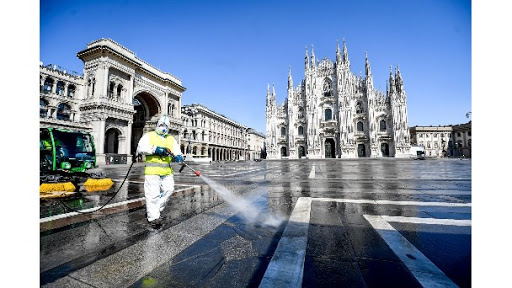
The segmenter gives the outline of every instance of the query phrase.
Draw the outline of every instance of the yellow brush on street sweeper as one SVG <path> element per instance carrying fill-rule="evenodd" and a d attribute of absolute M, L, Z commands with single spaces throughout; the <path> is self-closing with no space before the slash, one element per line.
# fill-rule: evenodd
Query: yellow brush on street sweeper
<path fill-rule="evenodd" d="M 66 196 L 75 191 L 79 191 L 79 186 L 82 182 L 84 187 L 88 192 L 108 190 L 113 184 L 111 179 L 105 178 L 105 174 L 101 172 L 90 173 L 86 171 L 97 167 L 94 140 L 91 134 L 84 132 L 72 131 L 64 129 L 50 128 L 40 128 L 40 193 L 41 197 L 48 196 Z"/>

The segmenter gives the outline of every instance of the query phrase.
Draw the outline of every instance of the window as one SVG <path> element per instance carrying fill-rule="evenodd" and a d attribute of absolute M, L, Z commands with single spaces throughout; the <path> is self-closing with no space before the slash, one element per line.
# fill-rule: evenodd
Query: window
<path fill-rule="evenodd" d="M 468 139 L 468 144 L 467 142 L 468 147 L 471 147 L 471 139 Z"/>
<path fill-rule="evenodd" d="M 332 85 L 330 81 L 327 78 L 324 82 L 323 86 L 323 90 L 324 96 L 326 96 L 327 97 L 332 95 L 331 92 L 332 89 L 331 85 Z"/>
<path fill-rule="evenodd" d="M 108 94 L 109 98 L 112 98 L 114 95 L 114 90 L 115 84 L 114 82 L 110 82 L 110 84 Z"/>
<path fill-rule="evenodd" d="M 121 96 L 121 94 L 123 87 L 122 85 L 118 85 L 117 90 L 117 97 L 120 98 Z"/>
<path fill-rule="evenodd" d="M 434 148 L 436 148 L 437 150 L 438 146 L 438 142 L 434 142 Z"/>
<path fill-rule="evenodd" d="M 286 136 L 286 128 L 285 127 L 281 127 L 281 136 Z"/>
<path fill-rule="evenodd" d="M 332 110 L 328 108 L 328 109 L 325 110 L 325 121 L 326 121 L 332 120 Z"/>
<path fill-rule="evenodd" d="M 46 94 L 52 93 L 51 92 L 54 80 L 50 78 L 47 78 L 44 83 L 43 89 L 43 93 Z"/>
<path fill-rule="evenodd" d="M 298 110 L 298 118 L 300 119 L 304 118 L 304 109 L 303 107 L 299 107 Z"/>
<path fill-rule="evenodd" d="M 71 107 L 69 105 L 61 103 L 61 104 L 58 105 L 57 115 L 57 119 L 62 120 L 70 120 L 71 111 Z"/>
<path fill-rule="evenodd" d="M 361 102 L 358 102 L 356 106 L 356 113 L 363 113 L 362 104 Z"/>
<path fill-rule="evenodd" d="M 69 85 L 68 87 L 68 91 L 67 96 L 73 98 L 75 95 L 76 88 L 75 85 Z"/>
<path fill-rule="evenodd" d="M 46 117 L 47 115 L 47 108 L 48 102 L 44 101 L 46 100 L 40 99 L 40 117 Z"/>
<path fill-rule="evenodd" d="M 56 92 L 58 95 L 63 96 L 64 96 L 64 92 L 65 86 L 64 82 L 60 81 L 57 82 Z"/>
<path fill-rule="evenodd" d="M 437 138 L 438 136 L 438 134 L 436 133 L 434 133 L 434 138 Z"/>
<path fill-rule="evenodd" d="M 386 131 L 386 122 L 385 120 L 381 120 L 380 123 L 380 131 Z"/>
<path fill-rule="evenodd" d="M 357 124 L 357 131 L 364 131 L 363 122 L 359 121 Z"/>
<path fill-rule="evenodd" d="M 419 135 L 419 138 L 423 138 L 424 136 L 423 132 L 422 134 L 421 132 Z"/>
<path fill-rule="evenodd" d="M 427 142 L 427 148 L 431 148 L 431 146 L 430 142 Z"/>
<path fill-rule="evenodd" d="M 298 135 L 303 136 L 304 132 L 304 130 L 303 126 L 299 126 L 298 129 Z"/>
<path fill-rule="evenodd" d="M 461 137 L 461 133 L 459 132 L 457 132 L 457 137 Z"/>
<path fill-rule="evenodd" d="M 419 146 L 420 146 L 424 147 L 424 143 L 423 142 L 419 142 Z"/>
<path fill-rule="evenodd" d="M 468 133 L 468 136 L 471 136 L 471 131 L 466 132 Z"/>

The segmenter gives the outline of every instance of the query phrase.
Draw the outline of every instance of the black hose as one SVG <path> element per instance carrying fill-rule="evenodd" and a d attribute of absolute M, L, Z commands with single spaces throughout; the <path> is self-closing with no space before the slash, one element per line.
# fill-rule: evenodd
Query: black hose
<path fill-rule="evenodd" d="M 127 173 L 118 189 L 112 197 L 103 205 L 97 209 L 92 211 L 84 212 L 80 211 L 68 206 L 60 199 L 59 200 L 62 205 L 66 208 L 74 212 L 85 214 L 90 213 L 96 212 L 100 210 L 106 206 L 118 193 L 125 182 L 129 174 L 134 163 L 134 161 L 132 161 Z"/>

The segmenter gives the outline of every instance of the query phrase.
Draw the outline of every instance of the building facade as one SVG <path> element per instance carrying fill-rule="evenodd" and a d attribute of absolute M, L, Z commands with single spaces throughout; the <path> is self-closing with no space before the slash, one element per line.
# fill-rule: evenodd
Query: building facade
<path fill-rule="evenodd" d="M 347 49 L 344 40 L 342 53 L 338 43 L 336 51 L 336 58 L 334 62 L 326 58 L 317 62 L 312 46 L 310 58 L 306 47 L 305 60 L 305 77 L 298 86 L 294 87 L 290 69 L 288 77 L 287 96 L 283 104 L 277 106 L 275 88 L 267 85 L 266 108 L 266 159 L 331 158 L 385 157 L 409 157 L 410 144 L 407 109 L 407 99 L 400 70 L 396 68 L 395 73 L 390 69 L 389 82 L 385 93 L 375 90 L 368 54 L 365 61 L 365 77 L 355 75 L 351 72 Z"/>
<path fill-rule="evenodd" d="M 172 74 L 158 70 L 138 57 L 131 51 L 110 39 L 100 39 L 87 44 L 85 49 L 76 54 L 84 63 L 83 74 L 66 70 L 56 65 L 44 65 L 40 62 L 40 126 L 90 132 L 94 136 L 98 164 L 109 163 L 112 157 L 122 155 L 129 163 L 143 134 L 154 129 L 159 118 L 165 114 L 169 116 L 172 128 L 170 132 L 181 144 L 182 151 L 193 157 L 210 157 L 213 161 L 246 159 L 247 147 L 248 127 L 234 121 L 201 105 L 190 105 L 182 107 L 182 95 L 186 88 L 182 85 L 182 81 Z"/>
<path fill-rule="evenodd" d="M 181 97 L 185 90 L 180 79 L 171 74 L 160 71 L 139 58 L 131 51 L 110 39 L 100 39 L 87 44 L 86 48 L 76 54 L 84 63 L 83 76 L 60 69 L 55 65 L 40 66 L 40 126 L 58 127 L 91 132 L 95 140 L 98 164 L 104 164 L 109 155 L 125 155 L 130 162 L 139 140 L 145 132 L 153 130 L 160 116 L 167 113 L 171 120 L 171 134 L 178 138 L 181 127 Z"/>
<path fill-rule="evenodd" d="M 247 156 L 247 160 L 257 160 L 262 159 L 262 154 L 264 150 L 265 140 L 265 135 L 254 130 L 254 129 L 250 128 L 247 133 L 248 141 L 247 139 L 248 144 L 247 148 L 248 152 Z"/>
<path fill-rule="evenodd" d="M 200 104 L 184 105 L 181 109 L 181 119 L 183 124 L 182 133 L 183 136 L 180 141 L 181 149 L 188 159 L 193 158 L 197 160 L 202 158 L 208 161 L 230 161 L 247 159 L 248 152 L 247 149 L 248 127 L 230 119 L 225 116 L 210 109 Z"/>
<path fill-rule="evenodd" d="M 421 146 L 425 148 L 425 156 L 441 158 L 446 157 L 452 157 L 461 158 L 459 157 L 471 158 L 471 121 L 467 123 L 456 125 L 432 126 L 416 126 L 410 127 L 411 143 L 413 145 Z"/>

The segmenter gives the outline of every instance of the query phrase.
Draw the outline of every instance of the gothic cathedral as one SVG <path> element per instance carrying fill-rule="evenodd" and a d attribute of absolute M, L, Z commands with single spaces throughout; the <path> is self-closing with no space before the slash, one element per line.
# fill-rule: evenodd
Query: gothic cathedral
<path fill-rule="evenodd" d="M 277 106 L 275 88 L 267 85 L 266 108 L 266 145 L 267 159 L 290 159 L 307 158 L 311 159 L 328 158 L 389 157 L 409 157 L 410 148 L 407 109 L 407 99 L 398 65 L 394 75 L 391 67 L 385 95 L 374 88 L 370 65 L 367 54 L 365 62 L 365 77 L 357 76 L 350 71 L 350 63 L 346 46 L 343 40 L 343 54 L 337 44 L 335 63 L 326 58 L 316 63 L 314 48 L 311 49 L 311 62 L 306 46 L 305 61 L 305 79 L 295 88 L 289 70 L 287 96 L 283 104 Z"/>

